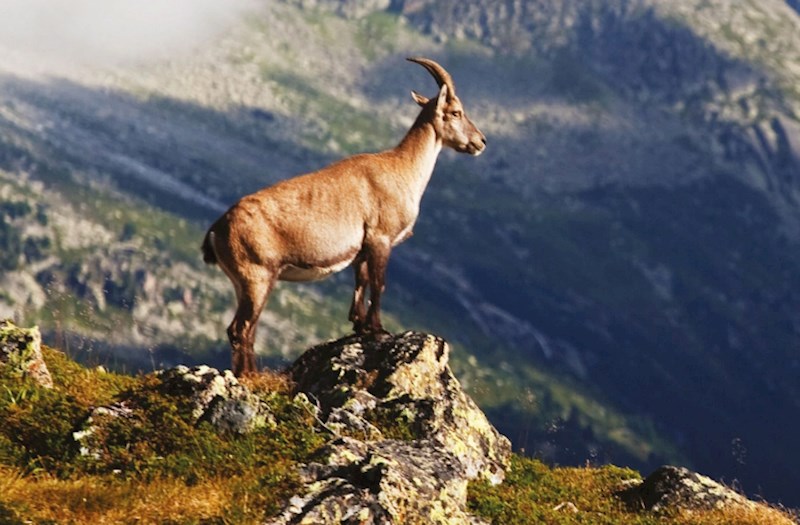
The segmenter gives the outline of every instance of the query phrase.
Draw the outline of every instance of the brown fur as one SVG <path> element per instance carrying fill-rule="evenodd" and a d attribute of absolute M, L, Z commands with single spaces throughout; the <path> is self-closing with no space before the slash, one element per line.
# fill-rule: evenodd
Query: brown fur
<path fill-rule="evenodd" d="M 204 262 L 218 264 L 233 283 L 237 298 L 237 310 L 228 331 L 233 353 L 233 371 L 237 376 L 257 371 L 253 348 L 257 321 L 276 280 L 303 281 L 320 279 L 351 264 L 355 270 L 356 282 L 349 317 L 357 333 L 381 333 L 380 308 L 386 266 L 392 247 L 409 237 L 418 214 L 420 202 L 442 145 L 478 156 L 485 147 L 485 137 L 465 115 L 449 75 L 432 60 L 413 58 L 431 72 L 440 87 L 438 97 L 430 100 L 413 92 L 413 98 L 423 108 L 417 120 L 397 147 L 380 153 L 355 155 L 312 173 L 285 180 L 242 198 L 212 225 L 205 236 L 202 247 Z M 365 293 L 367 286 L 370 292 L 368 309 Z"/>

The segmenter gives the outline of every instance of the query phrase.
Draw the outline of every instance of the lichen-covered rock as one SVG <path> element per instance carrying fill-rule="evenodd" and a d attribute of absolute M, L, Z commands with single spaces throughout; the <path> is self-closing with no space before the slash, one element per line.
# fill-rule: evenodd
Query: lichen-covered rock
<path fill-rule="evenodd" d="M 328 459 L 325 463 L 312 463 L 304 468 L 302 474 L 306 489 L 304 494 L 293 497 L 281 515 L 268 522 L 272 525 L 291 524 L 355 524 L 366 525 L 389 524 L 447 524 L 458 525 L 484 523 L 465 512 L 468 479 L 465 474 L 463 465 L 451 455 L 427 440 L 408 441 L 388 440 L 365 442 L 349 438 L 340 438 L 328 444 L 321 454 Z"/>
<path fill-rule="evenodd" d="M 41 347 L 41 334 L 38 327 L 26 328 L 17 327 L 11 320 L 2 320 L 0 324 L 0 366 L 11 367 L 21 375 L 30 378 L 43 387 L 52 388 L 53 384 L 52 378 L 42 356 Z"/>
<path fill-rule="evenodd" d="M 755 507 L 756 503 L 711 479 L 683 467 L 663 466 L 656 470 L 642 482 L 619 493 L 622 500 L 633 509 L 660 512 L 676 509 L 702 510 L 722 509 L 734 506 L 747 507 Z"/>
<path fill-rule="evenodd" d="M 275 425 L 274 418 L 265 402 L 252 393 L 234 377 L 229 369 L 221 373 L 216 369 L 206 366 L 198 366 L 191 368 L 181 365 L 170 369 L 157 372 L 161 383 L 159 390 L 166 395 L 180 396 L 191 403 L 192 417 L 196 422 L 207 421 L 220 431 L 239 433 L 245 433 L 262 427 Z"/>
<path fill-rule="evenodd" d="M 98 431 L 110 421 L 118 418 L 122 418 L 130 420 L 134 418 L 135 414 L 133 410 L 124 403 L 115 403 L 111 405 L 94 408 L 89 416 L 84 423 L 81 430 L 73 432 L 73 438 L 78 445 L 81 456 L 88 457 L 97 460 L 102 458 L 104 445 L 102 442 L 102 436 L 98 437 Z"/>
<path fill-rule="evenodd" d="M 400 335 L 381 337 L 353 336 L 311 348 L 293 364 L 289 372 L 296 386 L 295 402 L 307 406 L 324 428 L 335 436 L 319 454 L 320 460 L 306 465 L 302 471 L 303 488 L 270 524 L 467 524 L 484 523 L 468 514 L 466 504 L 466 490 L 470 479 L 483 478 L 495 483 L 502 481 L 511 453 L 510 442 L 493 428 L 478 407 L 464 392 L 448 366 L 449 345 L 440 338 L 422 333 L 408 332 Z"/>
<path fill-rule="evenodd" d="M 336 430 L 345 429 L 348 420 L 367 421 L 377 419 L 409 427 L 416 438 L 428 440 L 441 450 L 452 454 L 462 465 L 467 479 L 482 478 L 495 483 L 501 482 L 512 451 L 509 440 L 497 432 L 474 402 L 463 390 L 448 365 L 449 345 L 441 338 L 417 332 L 407 332 L 399 335 L 376 338 L 354 336 L 314 347 L 301 356 L 289 370 L 298 392 L 302 392 L 319 404 L 321 420 Z"/>

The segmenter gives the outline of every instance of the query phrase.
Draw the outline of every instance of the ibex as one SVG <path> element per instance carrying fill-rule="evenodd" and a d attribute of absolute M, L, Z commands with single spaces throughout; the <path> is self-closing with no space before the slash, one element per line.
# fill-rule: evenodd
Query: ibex
<path fill-rule="evenodd" d="M 442 146 L 477 156 L 486 148 L 486 138 L 467 117 L 449 73 L 433 60 L 415 57 L 407 59 L 423 66 L 439 84 L 439 94 L 432 100 L 412 91 L 412 98 L 423 110 L 397 147 L 380 153 L 356 155 L 337 162 L 318 171 L 288 179 L 244 197 L 235 204 L 209 228 L 202 246 L 204 262 L 217 263 L 233 283 L 238 303 L 235 315 L 227 331 L 232 349 L 232 370 L 238 376 L 256 372 L 254 344 L 257 321 L 276 280 L 308 281 L 321 279 L 352 264 L 355 271 L 355 285 L 349 317 L 356 333 L 384 334 L 379 313 L 387 263 L 392 248 L 410 236 L 419 211 L 420 203 Z M 365 295 L 367 285 L 370 291 L 368 310 Z"/>

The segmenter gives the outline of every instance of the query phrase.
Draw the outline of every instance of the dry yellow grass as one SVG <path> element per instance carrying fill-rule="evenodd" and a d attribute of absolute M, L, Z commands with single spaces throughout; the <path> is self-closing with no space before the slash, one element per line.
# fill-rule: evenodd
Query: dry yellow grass
<path fill-rule="evenodd" d="M 0 466 L 0 505 L 12 509 L 25 521 L 85 524 L 113 524 L 134 523 L 138 524 L 215 522 L 245 524 L 263 521 L 263 508 L 254 500 L 250 506 L 245 498 L 240 498 L 237 489 L 238 484 L 228 479 L 205 480 L 194 485 L 187 485 L 183 480 L 161 479 L 145 482 L 130 480 L 118 480 L 108 477 L 86 476 L 73 480 L 61 480 L 48 476 L 22 476 L 19 471 Z"/>
<path fill-rule="evenodd" d="M 286 373 L 265 369 L 257 373 L 247 375 L 240 378 L 240 382 L 252 392 L 259 394 L 267 394 L 272 393 L 285 394 L 289 394 L 294 387 L 293 382 Z"/>
<path fill-rule="evenodd" d="M 798 525 L 787 510 L 760 503 L 750 502 L 745 506 L 730 506 L 722 510 L 683 510 L 676 513 L 663 515 L 657 522 L 667 525 Z M 588 467 L 583 469 L 567 467 L 553 469 L 554 475 L 558 477 L 562 483 L 583 496 L 583 501 L 578 500 L 588 508 L 605 499 L 612 504 L 604 511 L 611 515 L 619 511 L 621 505 L 611 494 L 621 487 L 614 483 L 614 477 L 620 474 L 614 470 L 596 469 Z"/>
<path fill-rule="evenodd" d="M 724 510 L 704 511 L 684 511 L 673 517 L 670 522 L 679 525 L 796 525 L 796 521 L 785 510 L 772 507 L 762 504 L 758 504 L 751 507 L 731 507 Z"/>

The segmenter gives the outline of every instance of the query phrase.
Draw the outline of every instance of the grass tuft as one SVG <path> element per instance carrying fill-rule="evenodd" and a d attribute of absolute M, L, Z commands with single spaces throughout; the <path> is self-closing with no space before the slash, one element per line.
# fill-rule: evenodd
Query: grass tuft
<path fill-rule="evenodd" d="M 240 382 L 256 395 L 271 394 L 275 394 L 290 395 L 294 387 L 294 385 L 287 373 L 264 369 L 256 374 L 247 375 L 239 379 Z"/>

